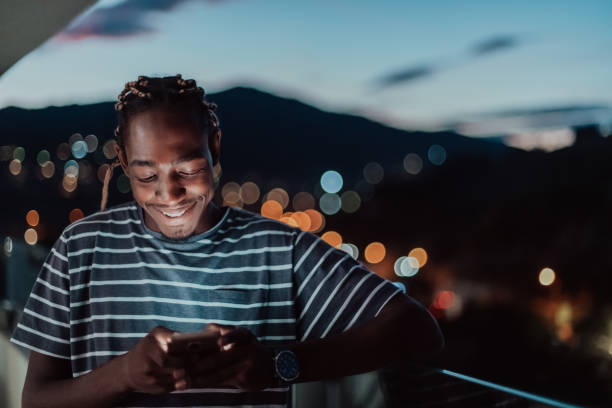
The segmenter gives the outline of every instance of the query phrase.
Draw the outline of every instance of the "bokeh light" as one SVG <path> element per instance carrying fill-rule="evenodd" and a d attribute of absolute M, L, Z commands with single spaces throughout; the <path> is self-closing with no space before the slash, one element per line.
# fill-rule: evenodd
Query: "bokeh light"
<path fill-rule="evenodd" d="M 87 151 L 88 153 L 92 153 L 97 149 L 98 145 L 99 144 L 98 139 L 94 134 L 89 134 L 91 135 L 86 136 L 84 140 L 86 142 L 87 146 Z"/>
<path fill-rule="evenodd" d="M 316 210 L 312 209 L 308 209 L 303 212 L 310 218 L 310 227 L 309 231 L 313 233 L 317 233 L 324 229 L 325 225 L 325 218 L 321 213 Z"/>
<path fill-rule="evenodd" d="M 84 217 L 84 214 L 82 210 L 78 208 L 74 208 L 69 214 L 69 219 L 70 223 L 72 223 Z"/>
<path fill-rule="evenodd" d="M 56 150 L 56 154 L 59 159 L 64 161 L 69 159 L 71 152 L 70 145 L 64 142 L 59 144 Z"/>
<path fill-rule="evenodd" d="M 239 195 L 240 191 L 240 186 L 238 183 L 234 182 L 228 182 L 226 183 L 225 183 L 221 190 L 221 195 L 224 201 L 226 200 L 226 196 L 231 193 L 235 193 L 235 194 Z"/>
<path fill-rule="evenodd" d="M 428 150 L 428 158 L 431 163 L 438 166 L 442 165 L 446 160 L 447 154 L 445 149 L 441 145 L 433 144 Z"/>
<path fill-rule="evenodd" d="M 276 219 L 280 219 L 283 213 L 283 209 L 281 205 L 278 201 L 274 200 L 267 200 L 262 204 L 261 211 L 261 215 L 268 218 Z"/>
<path fill-rule="evenodd" d="M 243 204 L 243 202 L 240 193 L 236 191 L 227 191 L 225 195 L 223 197 L 223 205 L 226 206 L 237 208 L 242 208 Z"/>
<path fill-rule="evenodd" d="M 73 192 L 77 187 L 77 182 L 78 178 L 74 175 L 69 174 L 65 174 L 62 180 L 62 185 L 63 189 L 67 192 Z"/>
<path fill-rule="evenodd" d="M 304 211 L 308 209 L 313 209 L 315 206 L 315 199 L 313 195 L 307 192 L 298 192 L 293 199 L 293 209 L 296 211 Z"/>
<path fill-rule="evenodd" d="M 12 155 L 12 150 L 11 146 L 7 145 L 2 145 L 4 146 L 0 146 L 0 161 L 7 161 L 11 159 Z"/>
<path fill-rule="evenodd" d="M 319 201 L 319 205 L 323 213 L 330 215 L 336 214 L 340 210 L 341 206 L 341 199 L 337 194 L 333 193 L 324 193 L 321 197 Z"/>
<path fill-rule="evenodd" d="M 122 174 L 118 177 L 117 182 L 117 187 L 120 192 L 125 194 L 126 193 L 130 192 L 131 188 L 129 178 L 124 174 Z"/>
<path fill-rule="evenodd" d="M 419 262 L 416 258 L 408 256 L 400 256 L 394 264 L 394 271 L 397 276 L 404 277 L 410 277 L 414 276 L 418 273 L 419 269 Z"/>
<path fill-rule="evenodd" d="M 18 162 L 23 162 L 25 159 L 25 150 L 23 147 L 19 146 L 13 151 L 13 157 L 14 159 L 20 161 Z"/>
<path fill-rule="evenodd" d="M 256 203 L 260 196 L 260 190 L 258 186 L 253 182 L 248 181 L 242 184 L 240 188 L 239 193 L 241 200 L 246 204 L 252 204 Z"/>
<path fill-rule="evenodd" d="M 75 133 L 71 135 L 68 142 L 70 146 L 71 146 L 78 141 L 83 141 L 83 136 L 79 133 Z"/>
<path fill-rule="evenodd" d="M 453 306 L 455 299 L 455 295 L 453 291 L 448 290 L 439 292 L 435 297 L 433 304 L 435 308 L 440 309 L 447 309 Z"/>
<path fill-rule="evenodd" d="M 378 184 L 383 180 L 384 176 L 384 169 L 379 163 L 375 162 L 370 162 L 364 167 L 363 172 L 364 177 L 366 181 L 370 184 Z"/>
<path fill-rule="evenodd" d="M 55 173 L 55 164 L 51 161 L 47 161 L 42 165 L 41 170 L 42 175 L 47 179 L 52 178 Z"/>
<path fill-rule="evenodd" d="M 323 190 L 328 193 L 335 193 L 339 192 L 342 188 L 343 184 L 343 179 L 341 175 L 336 171 L 332 170 L 327 170 L 321 177 L 320 183 Z"/>
<path fill-rule="evenodd" d="M 289 204 L 289 196 L 287 192 L 283 189 L 281 188 L 275 188 L 268 192 L 268 193 L 265 198 L 265 201 L 272 200 L 277 201 L 281 206 L 284 210 Z"/>
<path fill-rule="evenodd" d="M 385 257 L 386 253 L 386 248 L 382 243 L 378 242 L 371 242 L 365 249 L 364 254 L 366 261 L 372 264 L 380 263 Z"/>
<path fill-rule="evenodd" d="M 311 227 L 311 220 L 309 216 L 304 212 L 299 211 L 292 214 L 291 217 L 295 221 L 297 225 L 295 225 L 304 231 L 310 231 Z"/>
<path fill-rule="evenodd" d="M 103 152 L 105 157 L 110 160 L 114 159 L 116 157 L 116 153 L 115 149 L 116 141 L 114 140 L 109 140 L 104 144 L 103 148 Z"/>
<path fill-rule="evenodd" d="M 26 215 L 26 221 L 30 226 L 34 227 L 38 225 L 39 223 L 39 219 L 40 219 L 38 211 L 34 210 L 30 210 Z"/>
<path fill-rule="evenodd" d="M 38 235 L 35 229 L 31 228 L 29 228 L 25 231 L 24 236 L 24 240 L 30 245 L 34 245 L 37 243 L 38 239 Z"/>
<path fill-rule="evenodd" d="M 358 193 L 354 191 L 350 190 L 344 192 L 341 196 L 341 207 L 344 212 L 349 213 L 355 213 L 360 207 L 361 203 L 361 199 Z"/>
<path fill-rule="evenodd" d="M 555 272 L 550 268 L 546 267 L 540 271 L 539 276 L 539 283 L 544 286 L 548 286 L 554 283 L 556 276 Z"/>
<path fill-rule="evenodd" d="M 81 159 L 86 156 L 88 152 L 88 148 L 87 143 L 83 140 L 78 140 L 71 145 L 71 151 L 73 156 L 77 159 Z"/>
<path fill-rule="evenodd" d="M 17 160 L 19 159 L 14 159 L 10 162 L 9 166 L 9 170 L 12 175 L 16 176 L 20 174 L 22 170 L 22 166 L 21 161 Z"/>
<path fill-rule="evenodd" d="M 79 163 L 79 180 L 87 184 L 91 182 L 91 179 L 93 171 L 93 167 L 88 160 L 81 160 Z"/>
<path fill-rule="evenodd" d="M 37 163 L 42 167 L 44 164 L 45 163 L 49 161 L 51 157 L 50 158 L 50 154 L 46 149 L 42 149 L 37 155 Z"/>
<path fill-rule="evenodd" d="M 428 255 L 425 249 L 419 247 L 412 249 L 407 256 L 415 258 L 418 262 L 419 269 L 420 268 L 421 268 L 426 264 L 428 259 Z"/>
<path fill-rule="evenodd" d="M 350 255 L 353 259 L 357 259 L 359 255 L 359 251 L 356 245 L 355 245 L 351 243 L 343 243 L 340 245 L 340 249 L 344 251 Z"/>
<path fill-rule="evenodd" d="M 418 175 L 421 171 L 423 167 L 423 162 L 421 158 L 418 154 L 414 153 L 409 153 L 404 157 L 403 164 L 404 170 L 409 174 L 414 175 Z"/>
<path fill-rule="evenodd" d="M 336 248 L 340 248 L 340 247 L 342 243 L 342 238 L 340 234 L 338 232 L 334 231 L 328 231 L 323 234 L 322 233 L 321 239 L 322 239 L 330 245 Z"/>
<path fill-rule="evenodd" d="M 6 257 L 11 256 L 13 249 L 13 242 L 12 238 L 8 237 L 7 236 L 4 240 L 3 245 L 3 250 Z"/>
<path fill-rule="evenodd" d="M 68 176 L 78 177 L 79 169 L 79 164 L 74 160 L 70 160 L 65 163 L 64 168 L 64 174 Z"/>
<path fill-rule="evenodd" d="M 291 217 L 292 214 L 290 213 L 288 214 L 284 214 L 280 217 L 279 221 L 280 221 L 290 226 L 294 227 L 298 227 L 298 224 L 296 220 Z"/>

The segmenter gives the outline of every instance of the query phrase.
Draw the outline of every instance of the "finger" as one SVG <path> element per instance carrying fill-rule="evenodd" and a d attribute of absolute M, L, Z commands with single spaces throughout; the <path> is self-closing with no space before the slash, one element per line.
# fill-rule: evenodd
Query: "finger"
<path fill-rule="evenodd" d="M 217 332 L 219 332 L 221 336 L 235 329 L 237 327 L 230 325 L 223 325 L 215 323 L 210 323 L 206 325 L 205 330 L 209 330 Z"/>
<path fill-rule="evenodd" d="M 256 342 L 257 340 L 256 336 L 249 330 L 245 328 L 241 327 L 224 334 L 220 339 L 221 345 L 223 346 L 228 345 L 232 343 L 239 344 L 250 344 Z"/>
<path fill-rule="evenodd" d="M 192 380 L 192 386 L 196 387 L 211 386 L 230 386 L 239 387 L 242 382 L 242 374 L 244 370 L 244 362 L 240 361 L 217 370 L 213 373 L 207 374 L 209 375 L 194 376 Z"/>
<path fill-rule="evenodd" d="M 150 333 L 155 340 L 156 340 L 163 350 L 167 352 L 168 348 L 168 342 L 172 335 L 176 332 L 163 326 L 156 326 Z"/>
<path fill-rule="evenodd" d="M 215 370 L 229 366 L 240 360 L 244 359 L 248 353 L 248 349 L 244 347 L 236 347 L 230 350 L 217 353 L 204 357 L 192 365 L 188 371 L 192 375 L 197 375 L 201 376 Z"/>

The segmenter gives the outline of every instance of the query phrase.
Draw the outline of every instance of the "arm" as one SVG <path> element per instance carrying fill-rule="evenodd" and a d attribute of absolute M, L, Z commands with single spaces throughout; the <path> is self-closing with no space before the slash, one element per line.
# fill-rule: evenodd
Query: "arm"
<path fill-rule="evenodd" d="M 48 408 L 91 407 L 95 408 L 110 407 L 119 403 L 128 393 L 135 391 L 156 394 L 166 393 L 178 389 L 184 389 L 186 385 L 183 379 L 184 371 L 171 368 L 182 364 L 166 354 L 168 348 L 163 346 L 172 332 L 162 327 L 158 327 L 142 339 L 127 353 L 113 359 L 101 366 L 84 375 L 73 379 L 70 360 L 52 357 L 36 352 L 31 352 L 22 398 L 22 406 L 26 408 L 43 407 Z"/>
<path fill-rule="evenodd" d="M 404 360 L 422 360 L 443 349 L 444 340 L 436 321 L 427 310 L 410 298 L 400 295 L 395 295 L 377 317 L 362 325 L 329 337 L 290 345 L 284 348 L 294 351 L 300 364 L 299 382 L 322 380 L 361 373 L 378 369 L 393 361 Z M 191 371 L 193 386 L 222 385 L 250 389 L 258 389 L 273 386 L 272 359 L 272 351 L 260 344 L 248 330 L 242 328 L 233 330 L 221 326 L 221 344 L 234 344 L 233 348 L 199 362 Z"/>

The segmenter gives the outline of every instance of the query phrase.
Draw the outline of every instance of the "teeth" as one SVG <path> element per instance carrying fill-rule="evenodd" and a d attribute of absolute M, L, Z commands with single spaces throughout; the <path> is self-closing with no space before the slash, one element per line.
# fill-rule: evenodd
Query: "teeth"
<path fill-rule="evenodd" d="M 183 215 L 184 214 L 186 210 L 184 210 L 178 213 L 170 213 L 164 212 L 162 211 L 163 214 L 169 217 L 179 217 Z"/>

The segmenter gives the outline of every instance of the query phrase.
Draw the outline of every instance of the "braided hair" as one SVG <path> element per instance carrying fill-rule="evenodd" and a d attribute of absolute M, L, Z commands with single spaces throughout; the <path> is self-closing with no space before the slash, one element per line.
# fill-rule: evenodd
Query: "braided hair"
<path fill-rule="evenodd" d="M 131 81 L 126 83 L 124 88 L 118 96 L 118 101 L 115 105 L 118 119 L 118 124 L 114 131 L 116 141 L 121 150 L 125 151 L 125 143 L 129 119 L 136 114 L 146 111 L 152 108 L 161 106 L 176 109 L 195 109 L 203 129 L 209 137 L 209 141 L 220 132 L 220 125 L 219 120 L 215 112 L 217 105 L 205 100 L 205 92 L 202 87 L 198 87 L 195 80 L 182 78 L 181 73 L 175 76 L 165 77 L 155 77 L 139 76 L 137 81 Z M 108 185 L 113 173 L 113 169 L 120 164 L 118 159 L 109 165 L 105 175 L 100 210 L 105 210 L 108 194 Z M 215 186 L 220 176 L 220 166 L 218 162 L 214 166 Z"/>

